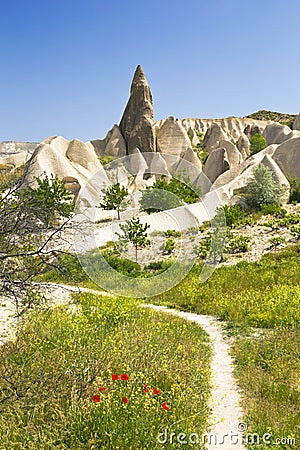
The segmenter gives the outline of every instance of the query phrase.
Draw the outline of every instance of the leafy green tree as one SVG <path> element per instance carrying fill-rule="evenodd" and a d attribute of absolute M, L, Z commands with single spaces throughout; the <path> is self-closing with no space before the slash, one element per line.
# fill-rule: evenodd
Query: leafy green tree
<path fill-rule="evenodd" d="M 59 265 L 60 258 L 66 252 L 58 249 L 62 246 L 61 234 L 68 226 L 74 207 L 73 197 L 65 188 L 64 182 L 53 176 L 49 178 L 45 175 L 42 180 L 37 180 L 37 188 L 33 190 L 30 186 L 22 189 L 21 182 L 0 185 L 0 294 L 15 301 L 18 315 L 34 304 L 34 298 L 36 303 L 40 303 L 40 297 L 34 289 L 33 281 L 44 272 Z"/>
<path fill-rule="evenodd" d="M 135 248 L 135 259 L 137 264 L 138 258 L 138 248 L 145 247 L 151 243 L 148 237 L 147 230 L 150 226 L 148 223 L 142 224 L 139 217 L 125 221 L 127 223 L 119 225 L 123 233 L 124 234 L 116 233 L 118 235 L 120 244 L 124 244 L 131 243 Z"/>
<path fill-rule="evenodd" d="M 245 190 L 248 203 L 255 208 L 260 209 L 263 205 L 268 204 L 281 204 L 284 192 L 284 188 L 277 183 L 274 179 L 271 170 L 267 167 L 260 163 L 254 171 L 254 175 L 252 180 L 248 184 Z"/>
<path fill-rule="evenodd" d="M 253 154 L 260 152 L 262 150 L 267 147 L 266 139 L 259 133 L 256 133 L 250 140 L 250 153 Z"/>
<path fill-rule="evenodd" d="M 119 182 L 118 182 L 113 185 L 107 188 L 102 190 L 104 196 L 101 203 L 100 202 L 100 207 L 106 210 L 117 210 L 117 215 L 119 221 L 120 219 L 120 211 L 126 207 L 127 203 L 125 200 L 128 195 L 128 191 L 125 187 L 121 186 Z"/>
<path fill-rule="evenodd" d="M 143 192 L 140 201 L 141 209 L 149 213 L 175 208 L 184 205 L 184 203 L 194 203 L 198 201 L 202 193 L 201 188 L 194 185 L 187 174 L 183 171 L 175 177 L 175 175 L 169 182 L 163 177 L 159 180 L 151 187 L 146 188 Z"/>

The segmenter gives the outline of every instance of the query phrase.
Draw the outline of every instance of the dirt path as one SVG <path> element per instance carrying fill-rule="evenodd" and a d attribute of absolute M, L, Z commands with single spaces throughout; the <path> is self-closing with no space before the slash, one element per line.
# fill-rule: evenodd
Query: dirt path
<path fill-rule="evenodd" d="M 206 331 L 210 338 L 213 352 L 211 365 L 212 379 L 212 395 L 210 429 L 207 438 L 207 450 L 215 450 L 218 448 L 221 450 L 245 450 L 239 430 L 243 425 L 242 418 L 243 414 L 240 405 L 240 395 L 233 374 L 233 363 L 229 351 L 230 347 L 224 338 L 223 330 L 219 322 L 211 316 L 201 315 L 169 309 L 165 307 L 149 304 L 143 304 L 140 306 L 151 308 L 158 311 L 175 315 L 198 324 Z M 50 301 L 56 304 L 62 303 L 69 304 L 69 297 L 71 292 L 89 292 L 97 294 L 111 295 L 107 293 L 87 288 L 79 288 L 74 286 L 49 283 L 40 286 Z M 17 325 L 14 318 L 15 310 L 13 304 L 7 302 L 3 302 L 0 309 L 0 344 L 14 337 L 14 331 Z"/>
<path fill-rule="evenodd" d="M 212 389 L 211 420 L 211 427 L 209 433 L 210 441 L 207 445 L 207 449 L 210 450 L 218 448 L 226 450 L 241 450 L 246 448 L 242 444 L 242 435 L 239 431 L 239 429 L 243 430 L 244 423 L 242 421 L 243 412 L 240 406 L 240 396 L 233 374 L 233 364 L 231 356 L 229 354 L 229 346 L 224 339 L 222 327 L 217 320 L 210 316 L 194 314 L 175 310 L 160 306 L 149 304 L 143 304 L 142 306 L 178 316 L 184 319 L 198 323 L 208 334 L 211 340 L 213 353 L 211 366 L 212 376 Z"/>

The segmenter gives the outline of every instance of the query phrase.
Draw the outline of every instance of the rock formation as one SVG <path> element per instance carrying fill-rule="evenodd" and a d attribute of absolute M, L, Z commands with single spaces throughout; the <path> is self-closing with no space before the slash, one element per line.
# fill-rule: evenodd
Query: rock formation
<path fill-rule="evenodd" d="M 127 147 L 127 154 L 131 154 L 134 149 L 139 148 L 141 152 L 155 152 L 155 140 L 153 128 L 154 124 L 154 117 L 152 95 L 142 67 L 138 66 L 135 72 L 131 87 L 130 97 L 119 125 L 119 128 L 125 140 Z"/>
<path fill-rule="evenodd" d="M 300 132 L 300 112 L 296 117 L 296 118 L 293 125 L 293 130 L 299 130 Z"/>
<path fill-rule="evenodd" d="M 189 148 L 191 144 L 188 134 L 179 121 L 172 116 L 169 116 L 162 124 L 157 133 L 157 150 L 162 153 L 166 153 L 175 155 L 179 156 Z"/>

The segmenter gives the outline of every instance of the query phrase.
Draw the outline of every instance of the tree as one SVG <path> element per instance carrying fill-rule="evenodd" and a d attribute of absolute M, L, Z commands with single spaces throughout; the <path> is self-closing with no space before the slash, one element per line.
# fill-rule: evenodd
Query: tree
<path fill-rule="evenodd" d="M 138 249 L 149 245 L 150 241 L 148 238 L 147 229 L 151 226 L 147 223 L 143 224 L 141 223 L 139 217 L 135 218 L 130 219 L 132 220 L 127 220 L 125 224 L 120 224 L 120 228 L 124 234 L 117 233 L 121 245 L 125 243 L 126 244 L 130 242 L 135 248 L 135 256 L 136 264 L 138 259 L 137 254 Z"/>
<path fill-rule="evenodd" d="M 100 207 L 106 210 L 117 210 L 117 215 L 119 221 L 120 219 L 120 212 L 126 205 L 125 199 L 128 195 L 128 191 L 125 187 L 121 186 L 119 182 L 118 182 L 113 185 L 107 188 L 102 190 L 104 196 L 101 204 L 100 202 Z"/>
<path fill-rule="evenodd" d="M 169 183 L 164 177 L 159 180 L 151 187 L 146 188 L 142 193 L 140 201 L 141 209 L 149 213 L 175 208 L 184 205 L 184 203 L 193 203 L 198 201 L 202 193 L 201 188 L 193 184 L 187 174 L 184 171 L 176 175 L 178 177 L 173 177 Z"/>
<path fill-rule="evenodd" d="M 261 209 L 264 204 L 282 204 L 282 197 L 284 193 L 284 188 L 277 183 L 274 179 L 271 170 L 267 167 L 260 163 L 255 170 L 253 178 L 246 187 L 246 195 L 249 205 L 255 207 L 253 208 Z"/>
<path fill-rule="evenodd" d="M 0 185 L 0 295 L 11 298 L 15 301 L 18 315 L 39 298 L 32 282 L 42 273 L 59 264 L 60 258 L 65 252 L 59 249 L 62 245 L 62 232 L 70 221 L 74 205 L 71 194 L 66 190 L 64 182 L 53 176 L 49 179 L 45 174 L 43 180 L 37 180 L 37 189 L 27 187 L 22 189 L 21 181 L 14 183 L 6 182 Z"/>
<path fill-rule="evenodd" d="M 266 139 L 259 133 L 255 133 L 250 140 L 250 153 L 253 154 L 257 153 L 267 147 Z"/>

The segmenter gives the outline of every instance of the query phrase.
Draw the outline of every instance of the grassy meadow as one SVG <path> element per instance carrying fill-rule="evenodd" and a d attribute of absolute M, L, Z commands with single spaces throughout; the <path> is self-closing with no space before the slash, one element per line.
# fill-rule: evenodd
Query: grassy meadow
<path fill-rule="evenodd" d="M 1 348 L 0 371 L 0 450 L 39 450 L 128 449 L 137 450 L 162 448 L 157 435 L 166 429 L 170 432 L 202 433 L 206 428 L 209 412 L 210 348 L 207 336 L 200 327 L 177 318 L 168 316 L 139 307 L 135 300 L 86 294 L 73 294 L 74 305 L 70 306 L 59 306 L 42 311 L 35 311 L 30 314 L 19 330 L 16 341 L 8 343 Z M 181 443 L 165 444 L 163 448 L 181 448 Z M 191 443 L 185 448 L 195 448 Z"/>

